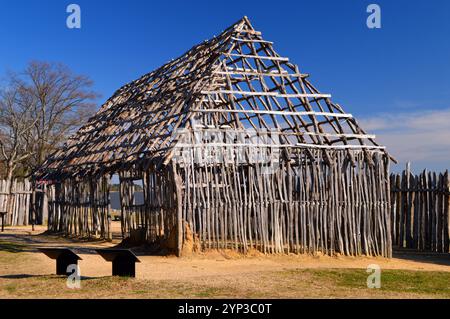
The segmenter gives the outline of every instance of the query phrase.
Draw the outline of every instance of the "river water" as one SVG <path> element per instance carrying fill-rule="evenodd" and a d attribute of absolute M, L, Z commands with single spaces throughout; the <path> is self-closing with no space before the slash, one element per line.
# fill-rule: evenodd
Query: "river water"
<path fill-rule="evenodd" d="M 120 196 L 119 192 L 112 192 L 110 193 L 111 207 L 112 209 L 119 210 L 121 209 L 120 200 Z M 143 203 L 143 193 L 141 192 L 136 192 L 135 195 L 136 204 L 140 204 Z"/>

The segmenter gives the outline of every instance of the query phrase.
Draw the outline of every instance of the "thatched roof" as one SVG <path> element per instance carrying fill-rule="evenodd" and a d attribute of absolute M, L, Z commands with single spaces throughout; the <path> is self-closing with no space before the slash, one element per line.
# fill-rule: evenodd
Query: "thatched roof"
<path fill-rule="evenodd" d="M 308 75 L 301 73 L 299 68 L 274 51 L 272 42 L 264 40 L 261 34 L 253 28 L 247 17 L 246 16 L 219 35 L 194 47 L 183 55 L 119 89 L 83 127 L 59 150 L 50 156 L 40 171 L 41 176 L 80 176 L 113 171 L 124 167 L 146 163 L 167 164 L 173 154 L 176 129 L 192 127 L 191 120 L 195 118 L 211 126 L 225 126 L 230 128 L 277 129 L 280 133 L 282 144 L 297 147 L 330 148 L 384 152 L 384 147 L 379 146 L 373 141 L 374 136 L 368 135 L 360 128 L 351 114 L 346 114 L 340 106 L 332 102 L 329 95 L 320 93 L 308 79 Z"/>

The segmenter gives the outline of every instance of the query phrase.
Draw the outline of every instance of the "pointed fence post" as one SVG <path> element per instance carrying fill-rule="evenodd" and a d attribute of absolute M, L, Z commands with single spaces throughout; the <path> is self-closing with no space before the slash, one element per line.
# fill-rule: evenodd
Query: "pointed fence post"
<path fill-rule="evenodd" d="M 447 231 L 447 238 L 444 239 L 448 242 L 446 244 L 447 252 L 450 253 L 450 178 L 448 170 L 447 170 L 445 174 L 446 180 L 446 191 L 447 191 L 446 195 L 447 203 L 446 211 Z"/>

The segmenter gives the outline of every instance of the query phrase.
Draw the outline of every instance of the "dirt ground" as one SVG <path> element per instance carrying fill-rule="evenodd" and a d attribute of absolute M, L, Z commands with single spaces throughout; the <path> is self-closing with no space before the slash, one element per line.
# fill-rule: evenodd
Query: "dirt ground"
<path fill-rule="evenodd" d="M 46 229 L 38 226 L 33 233 L 30 227 L 5 228 L 5 233 L 0 233 L 0 298 L 27 298 L 31 297 L 58 298 L 66 295 L 77 298 L 105 298 L 111 296 L 129 298 L 188 297 L 208 297 L 276 298 L 280 297 L 293 298 L 375 297 L 380 298 L 416 297 L 431 298 L 435 297 L 434 291 L 421 291 L 412 286 L 410 293 L 397 289 L 389 290 L 370 290 L 365 287 L 365 272 L 368 265 L 373 264 L 379 265 L 383 271 L 398 270 L 442 275 L 444 282 L 444 292 L 440 297 L 450 298 L 450 256 L 443 254 L 432 254 L 408 252 L 396 252 L 393 259 L 360 257 L 341 257 L 294 255 L 265 256 L 258 253 L 246 256 L 230 252 L 216 251 L 183 258 L 172 256 L 148 256 L 139 251 L 135 251 L 141 262 L 136 265 L 136 279 L 127 279 L 111 278 L 111 264 L 106 262 L 93 249 L 112 247 L 119 243 L 119 237 L 115 235 L 112 243 L 100 241 L 79 241 L 42 234 Z M 38 247 L 62 247 L 71 247 L 82 259 L 79 264 L 83 281 L 89 288 L 78 292 L 68 291 L 64 286 L 64 279 L 54 276 L 55 263 L 37 250 Z M 347 274 L 356 271 L 362 282 L 360 286 L 338 285 L 342 280 L 340 273 Z M 43 281 L 51 287 L 55 286 L 65 290 L 61 294 L 52 289 L 42 289 Z M 42 288 L 36 292 L 28 286 Z"/>

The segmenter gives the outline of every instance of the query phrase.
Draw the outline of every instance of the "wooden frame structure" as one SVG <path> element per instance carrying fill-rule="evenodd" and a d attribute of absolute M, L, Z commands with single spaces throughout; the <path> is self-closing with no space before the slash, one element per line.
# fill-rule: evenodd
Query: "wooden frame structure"
<path fill-rule="evenodd" d="M 58 151 L 51 156 L 37 174 L 38 178 L 55 181 L 53 209 L 61 218 L 51 226 L 55 231 L 63 230 L 68 234 L 88 234 L 97 229 L 100 236 L 107 237 L 107 226 L 100 229 L 98 220 L 107 220 L 108 209 L 98 211 L 100 207 L 106 207 L 107 188 L 94 187 L 113 174 L 120 174 L 122 211 L 122 231 L 125 238 L 138 230 L 146 240 L 174 249 L 181 255 L 190 241 L 199 249 L 217 248 L 247 251 L 254 248 L 267 253 L 314 253 L 391 256 L 389 180 L 390 158 L 385 149 L 360 127 L 354 117 L 332 101 L 330 94 L 322 94 L 299 68 L 274 50 L 272 42 L 264 40 L 261 33 L 253 28 L 248 18 L 244 17 L 219 35 L 194 47 L 180 57 L 118 90 L 84 126 Z M 133 193 L 133 182 L 140 179 L 144 189 L 144 204 L 136 205 Z"/>

